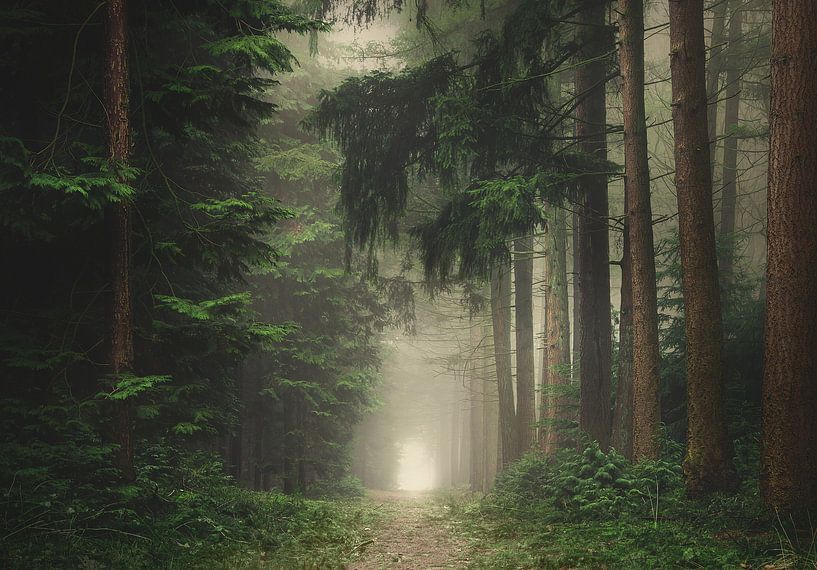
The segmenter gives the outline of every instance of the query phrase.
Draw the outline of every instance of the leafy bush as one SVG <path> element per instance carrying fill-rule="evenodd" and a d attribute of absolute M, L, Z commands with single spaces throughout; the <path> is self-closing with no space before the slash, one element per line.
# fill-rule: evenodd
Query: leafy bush
<path fill-rule="evenodd" d="M 677 463 L 665 460 L 649 461 L 633 465 L 614 449 L 605 454 L 596 443 L 591 443 L 581 453 L 568 449 L 561 451 L 551 458 L 534 453 L 528 454 L 508 468 L 498 477 L 494 491 L 486 504 L 489 509 L 506 509 L 528 513 L 543 521 L 575 521 L 617 518 L 625 514 L 656 516 L 656 498 L 666 494 L 678 495 L 682 490 L 681 469 Z"/>

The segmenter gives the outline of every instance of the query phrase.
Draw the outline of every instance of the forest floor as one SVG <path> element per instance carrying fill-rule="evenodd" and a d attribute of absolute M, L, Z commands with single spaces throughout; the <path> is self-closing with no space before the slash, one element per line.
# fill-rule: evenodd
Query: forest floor
<path fill-rule="evenodd" d="M 373 504 L 383 514 L 383 522 L 373 532 L 372 538 L 360 551 L 359 558 L 347 567 L 352 570 L 373 570 L 387 568 L 411 569 L 464 568 L 469 564 L 468 553 L 470 549 L 465 538 L 457 533 L 446 510 L 448 507 L 436 500 L 433 494 L 426 492 L 402 491 L 378 491 L 370 490 L 364 500 Z"/>

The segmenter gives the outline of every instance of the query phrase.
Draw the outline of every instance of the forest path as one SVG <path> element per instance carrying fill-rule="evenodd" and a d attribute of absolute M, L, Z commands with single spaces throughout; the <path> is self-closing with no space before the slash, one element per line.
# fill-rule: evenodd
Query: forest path
<path fill-rule="evenodd" d="M 352 570 L 401 569 L 465 568 L 468 563 L 466 543 L 465 539 L 456 535 L 448 518 L 441 512 L 444 507 L 434 503 L 431 493 L 407 491 L 379 491 L 369 490 L 366 498 L 383 510 L 386 520 L 379 528 L 374 529 L 373 541 L 364 548 L 360 559 L 347 567 Z"/>

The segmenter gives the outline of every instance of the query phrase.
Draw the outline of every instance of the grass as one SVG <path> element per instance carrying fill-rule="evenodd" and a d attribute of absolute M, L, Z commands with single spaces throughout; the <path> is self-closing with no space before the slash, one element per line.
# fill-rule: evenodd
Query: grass
<path fill-rule="evenodd" d="M 1 545 L 0 566 L 11 569 L 78 568 L 91 569 L 114 568 L 127 570 L 165 568 L 238 569 L 326 569 L 343 568 L 358 555 L 362 545 L 371 539 L 372 531 L 385 516 L 374 504 L 354 499 L 316 500 L 235 489 L 231 489 L 229 499 L 233 503 L 208 521 L 195 520 L 189 524 L 204 522 L 214 530 L 205 538 L 199 532 L 182 539 L 178 533 L 158 532 L 152 536 L 134 536 L 118 532 L 96 532 L 63 529 L 29 536 L 25 541 Z"/>

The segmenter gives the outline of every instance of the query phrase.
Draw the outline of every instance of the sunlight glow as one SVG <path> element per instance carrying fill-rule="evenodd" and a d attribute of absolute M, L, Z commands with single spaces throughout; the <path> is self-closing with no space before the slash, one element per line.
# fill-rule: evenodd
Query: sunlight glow
<path fill-rule="evenodd" d="M 424 445 L 416 440 L 410 440 L 402 445 L 398 476 L 398 487 L 402 490 L 419 491 L 432 489 L 434 484 L 434 464 Z"/>

